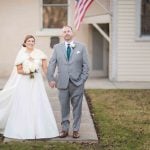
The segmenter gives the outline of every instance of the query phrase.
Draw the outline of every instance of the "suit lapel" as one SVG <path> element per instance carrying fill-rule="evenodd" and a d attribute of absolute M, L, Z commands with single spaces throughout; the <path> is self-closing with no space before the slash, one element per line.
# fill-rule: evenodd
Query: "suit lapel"
<path fill-rule="evenodd" d="M 62 50 L 66 60 L 67 60 L 66 48 L 65 43 L 62 43 Z"/>
<path fill-rule="evenodd" d="M 72 58 L 76 52 L 78 48 L 78 46 L 76 42 L 74 42 L 75 46 L 75 48 L 72 48 L 70 56 L 70 58 L 69 62 L 72 61 Z M 62 50 L 64 54 L 66 61 L 68 62 L 66 49 L 65 42 L 63 42 L 61 46 L 62 46 Z"/>
<path fill-rule="evenodd" d="M 70 56 L 70 60 L 71 62 L 72 58 L 74 55 L 77 49 L 77 43 L 74 42 L 75 46 L 76 47 L 72 48 L 71 54 Z"/>

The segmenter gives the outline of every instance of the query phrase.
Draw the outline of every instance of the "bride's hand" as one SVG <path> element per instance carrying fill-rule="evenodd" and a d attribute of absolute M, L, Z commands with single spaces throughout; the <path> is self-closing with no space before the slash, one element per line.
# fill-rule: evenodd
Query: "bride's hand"
<path fill-rule="evenodd" d="M 51 81 L 50 80 L 49 85 L 51 88 L 55 88 L 56 86 L 56 82 L 55 81 Z"/>

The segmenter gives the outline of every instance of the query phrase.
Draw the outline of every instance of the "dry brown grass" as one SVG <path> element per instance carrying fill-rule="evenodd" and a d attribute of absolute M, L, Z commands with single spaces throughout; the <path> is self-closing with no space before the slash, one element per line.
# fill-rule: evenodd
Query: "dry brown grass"
<path fill-rule="evenodd" d="M 93 109 L 94 116 L 94 120 L 96 120 L 97 127 L 99 131 L 100 137 L 100 143 L 99 147 L 103 149 L 126 150 L 150 150 L 150 90 L 87 90 L 88 96 L 90 97 Z"/>

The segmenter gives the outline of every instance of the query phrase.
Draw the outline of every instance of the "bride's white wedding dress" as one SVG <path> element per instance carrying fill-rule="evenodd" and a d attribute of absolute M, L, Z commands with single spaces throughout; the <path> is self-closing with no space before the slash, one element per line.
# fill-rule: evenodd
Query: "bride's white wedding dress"
<path fill-rule="evenodd" d="M 58 130 L 51 106 L 48 99 L 44 85 L 42 76 L 41 69 L 38 72 L 34 74 L 34 79 L 32 79 L 27 75 L 22 75 L 17 73 L 16 67 L 14 67 L 14 69 L 9 79 L 4 88 L 0 93 L 0 131 L 4 136 L 5 137 L 17 139 L 32 139 L 49 138 L 56 137 L 59 135 Z M 26 48 L 22 48 L 17 56 L 15 63 L 15 65 L 20 64 L 22 64 L 27 58 L 32 57 L 36 63 L 41 68 L 42 63 L 42 59 L 46 59 L 46 55 L 41 51 L 37 49 L 34 49 L 33 52 L 29 53 L 27 52 Z"/>

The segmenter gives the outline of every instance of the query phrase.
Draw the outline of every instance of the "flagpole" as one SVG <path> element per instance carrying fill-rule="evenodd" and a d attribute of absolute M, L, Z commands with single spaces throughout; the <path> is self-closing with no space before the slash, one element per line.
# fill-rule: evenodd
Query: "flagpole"
<path fill-rule="evenodd" d="M 94 0 L 97 4 L 105 10 L 111 15 L 111 13 L 108 9 L 107 10 L 103 4 L 100 4 L 102 3 L 97 0 Z"/>

